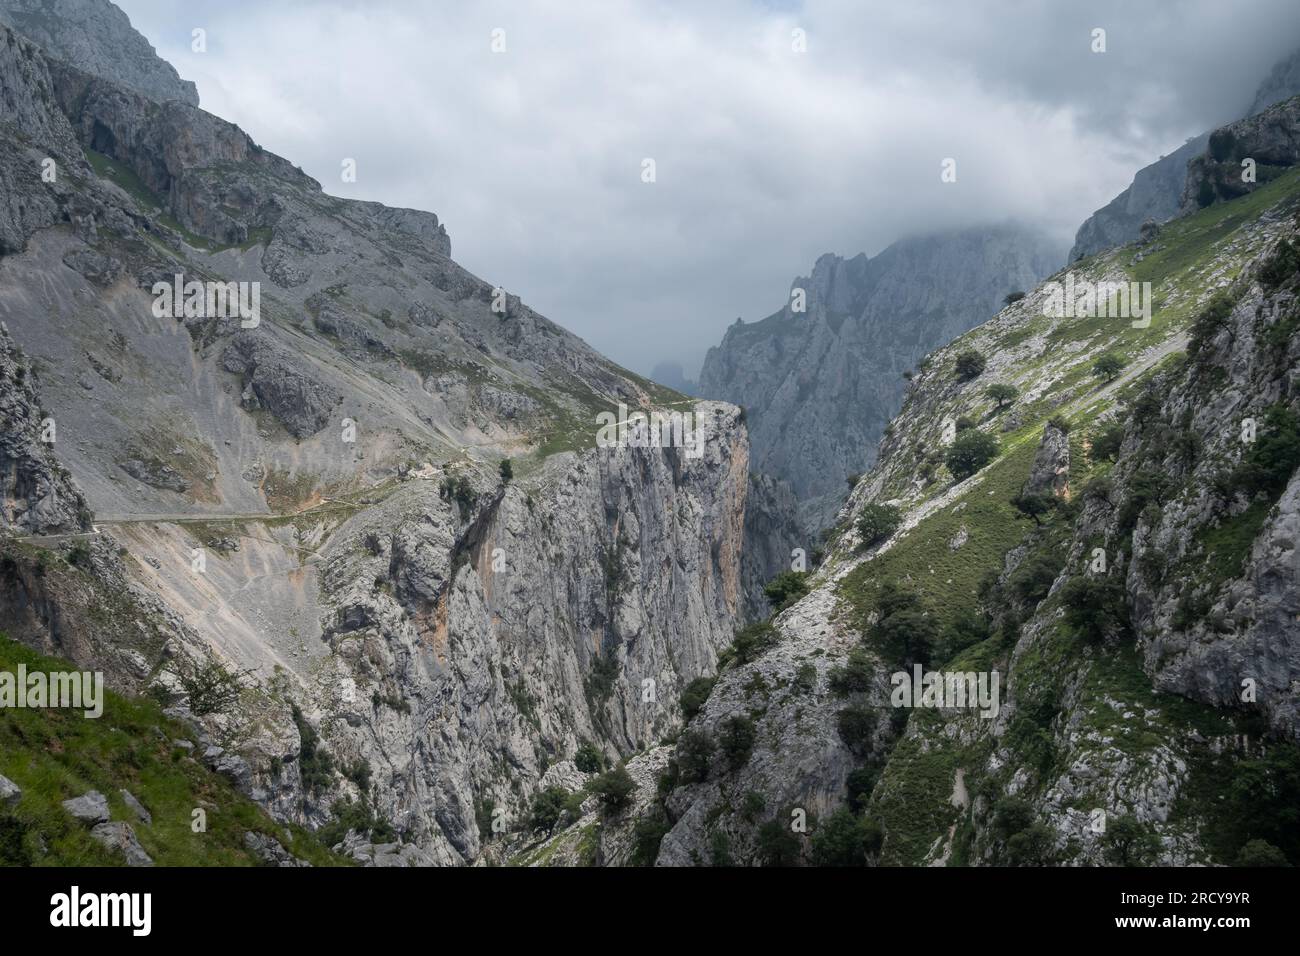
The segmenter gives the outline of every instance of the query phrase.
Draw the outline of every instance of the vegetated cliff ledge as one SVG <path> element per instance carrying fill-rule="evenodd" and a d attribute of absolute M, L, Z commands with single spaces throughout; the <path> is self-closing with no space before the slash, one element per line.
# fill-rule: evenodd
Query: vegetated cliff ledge
<path fill-rule="evenodd" d="M 332 198 L 291 164 L 258 148 L 236 127 L 181 101 L 160 102 L 59 61 L 7 28 L 0 28 L 0 183 L 0 317 L 40 370 L 41 399 L 60 429 L 49 481 L 66 465 L 94 511 L 110 517 L 87 540 L 8 541 L 2 599 L 21 642 L 106 672 L 116 688 L 155 695 L 208 742 L 202 760 L 279 819 L 321 830 L 355 860 L 372 865 L 461 864 L 486 858 L 527 827 L 532 798 L 549 777 L 573 772 L 578 748 L 611 762 L 676 731 L 682 687 L 713 669 L 767 568 L 741 559 L 750 493 L 748 436 L 735 406 L 687 400 L 625 371 L 509 294 L 501 311 L 493 287 L 457 266 L 436 215 Z M 262 321 L 252 331 L 213 317 L 165 318 L 153 313 L 151 287 L 178 275 L 262 283 Z M 596 413 L 623 405 L 686 408 L 700 417 L 706 438 L 699 458 L 677 448 L 595 449 Z M 11 481 L 12 516 L 42 513 L 43 484 Z M 754 496 L 781 528 L 780 496 Z"/>

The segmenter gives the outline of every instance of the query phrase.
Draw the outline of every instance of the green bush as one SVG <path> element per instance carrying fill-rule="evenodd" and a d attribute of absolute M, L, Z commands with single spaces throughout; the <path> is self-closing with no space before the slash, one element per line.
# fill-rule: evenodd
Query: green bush
<path fill-rule="evenodd" d="M 1193 320 L 1186 350 L 1188 355 L 1193 358 L 1198 358 L 1208 343 L 1225 324 L 1235 305 L 1236 295 L 1228 290 L 1218 290 L 1207 302 Z"/>
<path fill-rule="evenodd" d="M 1104 424 L 1090 435 L 1091 456 L 1095 460 L 1117 460 L 1124 437 L 1124 426 L 1117 422 Z"/>
<path fill-rule="evenodd" d="M 1245 456 L 1235 475 L 1236 481 L 1251 495 L 1262 492 L 1273 498 L 1285 488 L 1297 466 L 1300 466 L 1300 418 L 1283 404 L 1276 404 L 1268 410 L 1254 442 Z"/>
<path fill-rule="evenodd" d="M 606 810 L 613 813 L 620 811 L 630 803 L 635 791 L 635 783 L 622 763 L 606 771 L 592 781 L 589 787 L 590 792 L 598 797 Z"/>
<path fill-rule="evenodd" d="M 1261 266 L 1258 273 L 1259 280 L 1266 288 L 1279 288 L 1300 270 L 1300 248 L 1287 239 L 1283 239 L 1268 258 Z"/>
<path fill-rule="evenodd" d="M 759 858 L 764 867 L 787 867 L 797 865 L 801 851 L 801 842 L 786 823 L 778 818 L 765 823 L 760 827 L 757 837 L 757 843 Z"/>
<path fill-rule="evenodd" d="M 443 500 L 453 501 L 457 506 L 462 521 L 467 520 L 471 512 L 475 500 L 475 496 L 472 486 L 466 477 L 462 475 L 454 478 L 446 476 L 440 484 L 439 493 Z"/>
<path fill-rule="evenodd" d="M 701 711 L 707 700 L 715 683 L 715 677 L 701 676 L 690 681 L 682 691 L 679 701 L 683 714 L 683 721 L 689 723 Z"/>
<path fill-rule="evenodd" d="M 756 726 L 752 719 L 744 715 L 735 715 L 725 721 L 719 736 L 719 743 L 730 770 L 737 771 L 748 762 L 756 739 Z"/>
<path fill-rule="evenodd" d="M 1113 353 L 1107 353 L 1100 356 L 1094 363 L 1092 369 L 1092 374 L 1104 382 L 1110 382 L 1119 376 L 1125 366 L 1124 360 L 1119 356 Z"/>
<path fill-rule="evenodd" d="M 196 716 L 229 713 L 241 699 L 244 688 L 243 678 L 252 671 L 231 671 L 214 655 L 210 653 L 201 662 L 195 662 L 179 657 L 174 660 L 173 667 L 182 689 L 188 700 L 191 712 Z"/>
<path fill-rule="evenodd" d="M 840 807 L 820 825 L 811 837 L 811 858 L 815 865 L 833 867 L 859 867 L 867 865 L 868 857 L 877 854 L 883 842 L 883 832 L 878 823 L 866 817 L 856 817 L 849 809 Z"/>
<path fill-rule="evenodd" d="M 1008 384 L 998 383 L 989 387 L 986 392 L 989 398 L 995 401 L 998 409 L 1002 408 L 1017 398 L 1019 393 L 1015 387 Z"/>
<path fill-rule="evenodd" d="M 1235 865 L 1239 867 L 1287 867 L 1291 866 L 1282 852 L 1267 841 L 1256 839 L 1247 842 L 1240 851 L 1236 859 Z"/>
<path fill-rule="evenodd" d="M 1061 589 L 1061 601 L 1065 610 L 1064 621 L 1090 643 L 1100 644 L 1108 635 L 1126 630 L 1128 623 L 1126 596 L 1123 588 L 1118 582 L 1099 576 L 1084 575 L 1071 578 Z"/>
<path fill-rule="evenodd" d="M 966 381 L 976 378 L 983 372 L 987 364 L 987 359 L 980 352 L 973 350 L 965 350 L 956 356 L 955 369 L 959 380 Z"/>
<path fill-rule="evenodd" d="M 1053 495 L 1044 494 L 1023 493 L 1011 499 L 1010 503 L 1021 516 L 1031 518 L 1037 527 L 1041 525 L 1041 516 L 1048 514 L 1056 507 L 1057 500 Z"/>
<path fill-rule="evenodd" d="M 1065 559 L 1050 548 L 1036 550 L 1024 559 L 1007 578 L 1007 592 L 1020 606 L 1034 607 L 1047 596 L 1053 583 L 1063 568 Z"/>
<path fill-rule="evenodd" d="M 1055 833 L 1050 827 L 1040 822 L 1035 822 L 1025 829 L 1012 835 L 1006 842 L 1006 858 L 1008 863 L 1014 866 L 1031 867 L 1039 867 L 1049 865 L 1052 861 L 1052 849 L 1055 839 Z"/>
<path fill-rule="evenodd" d="M 1125 815 L 1107 822 L 1106 832 L 1102 839 L 1105 856 L 1114 865 L 1122 867 L 1143 866 L 1149 864 L 1159 851 L 1160 843 L 1155 833 L 1131 815 Z"/>
<path fill-rule="evenodd" d="M 871 547 L 889 538 L 901 524 L 902 517 L 900 509 L 892 505 L 872 502 L 867 504 L 859 514 L 856 524 L 863 547 Z"/>
<path fill-rule="evenodd" d="M 653 866 L 658 854 L 663 838 L 671 828 L 661 808 L 656 804 L 643 816 L 638 819 L 633 829 L 632 846 L 629 862 L 634 866 Z"/>
<path fill-rule="evenodd" d="M 307 720 L 297 705 L 293 704 L 291 708 L 291 717 L 298 730 L 300 738 L 300 746 L 298 764 L 303 792 L 314 795 L 326 789 L 332 784 L 334 765 L 332 757 L 320 745 L 319 736 Z"/>
<path fill-rule="evenodd" d="M 702 783 L 708 779 L 715 745 L 704 730 L 687 730 L 679 737 L 676 752 L 678 779 L 685 784 Z"/>
<path fill-rule="evenodd" d="M 861 812 L 868 806 L 871 794 L 874 789 L 879 778 L 879 771 L 873 764 L 868 763 L 851 770 L 846 781 L 846 796 L 849 807 L 855 812 Z"/>
<path fill-rule="evenodd" d="M 778 613 L 797 601 L 808 593 L 808 571 L 783 571 L 764 586 L 764 593 L 774 613 Z"/>
<path fill-rule="evenodd" d="M 949 470 L 958 481 L 964 480 L 977 472 L 997 456 L 999 448 L 998 440 L 994 436 L 976 429 L 971 429 L 960 434 L 949 447 L 945 455 L 945 463 Z"/>
<path fill-rule="evenodd" d="M 549 836 L 564 817 L 570 794 L 564 787 L 552 786 L 546 788 L 535 795 L 531 810 L 530 829 L 534 831 L 543 831 Z"/>
<path fill-rule="evenodd" d="M 770 622 L 759 622 L 745 627 L 735 632 L 733 642 L 729 649 L 734 660 L 740 664 L 746 664 L 756 659 L 777 641 L 779 633 Z"/>
<path fill-rule="evenodd" d="M 590 741 L 585 740 L 580 743 L 574 758 L 575 765 L 578 770 L 585 773 L 600 773 L 604 768 L 604 755 L 596 745 Z"/>
<path fill-rule="evenodd" d="M 828 674 L 829 687 L 835 694 L 843 695 L 870 690 L 875 669 L 874 660 L 867 650 L 861 647 L 854 647 L 850 652 L 844 665 L 833 667 Z"/>
<path fill-rule="evenodd" d="M 850 750 L 858 754 L 865 754 L 870 752 L 874 732 L 876 727 L 877 717 L 875 710 L 865 704 L 851 704 L 837 713 L 837 729 L 841 738 Z"/>

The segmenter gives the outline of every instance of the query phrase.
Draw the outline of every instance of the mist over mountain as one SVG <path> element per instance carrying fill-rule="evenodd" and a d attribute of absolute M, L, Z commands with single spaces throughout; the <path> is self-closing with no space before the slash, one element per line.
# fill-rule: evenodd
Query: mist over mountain
<path fill-rule="evenodd" d="M 1178 212 L 1189 161 L 1204 151 L 1210 133 L 1206 132 L 1191 138 L 1176 150 L 1138 171 L 1129 187 L 1087 219 L 1079 228 L 1068 257 L 1070 262 L 1137 239 L 1141 225 L 1149 219 L 1157 223 L 1166 221 Z M 1261 83 L 1244 118 L 1256 115 L 1271 106 L 1300 93 L 1300 51 L 1296 51 L 1277 63 Z"/>
<path fill-rule="evenodd" d="M 733 323 L 720 345 L 709 351 L 700 377 L 699 394 L 732 402 L 745 408 L 756 469 L 791 484 L 810 534 L 819 531 L 834 515 L 847 492 L 846 480 L 871 466 L 884 428 L 901 407 L 910 374 L 928 353 L 997 314 L 1008 294 L 1031 288 L 1060 265 L 1061 247 L 1039 232 L 1012 224 L 901 240 L 872 258 L 862 253 L 848 260 L 829 253 L 818 258 L 811 275 L 793 280 L 791 300 L 783 309 L 756 323 Z M 794 312 L 795 289 L 804 292 L 806 311 Z"/>

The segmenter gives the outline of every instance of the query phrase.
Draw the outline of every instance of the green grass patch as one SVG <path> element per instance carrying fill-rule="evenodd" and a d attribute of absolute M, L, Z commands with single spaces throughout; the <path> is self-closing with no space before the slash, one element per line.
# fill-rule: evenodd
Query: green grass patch
<path fill-rule="evenodd" d="M 88 720 L 79 709 L 0 709 L 0 772 L 24 791 L 17 806 L 5 816 L 17 822 L 23 862 L 43 866 L 113 866 L 124 862 L 90 837 L 90 829 L 67 814 L 60 803 L 96 789 L 108 798 L 113 819 L 131 823 L 142 846 L 159 866 L 245 866 L 259 863 L 244 847 L 243 836 L 249 830 L 275 836 L 294 854 L 318 865 L 346 865 L 302 828 L 277 823 L 225 779 L 209 770 L 172 741 L 192 739 L 188 728 L 164 716 L 158 703 L 146 698 L 129 698 L 106 690 L 103 715 Z M 14 671 L 21 662 L 30 671 L 69 671 L 75 668 L 0 636 L 0 670 Z M 122 801 L 122 788 L 134 795 L 152 813 L 153 824 L 140 823 Z M 195 833 L 192 825 L 196 808 L 206 810 L 206 832 Z"/>

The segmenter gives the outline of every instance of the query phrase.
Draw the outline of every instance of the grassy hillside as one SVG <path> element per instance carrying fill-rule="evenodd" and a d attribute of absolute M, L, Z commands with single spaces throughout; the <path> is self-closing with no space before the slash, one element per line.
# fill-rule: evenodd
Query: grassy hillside
<path fill-rule="evenodd" d="M 1106 423 L 1128 421 L 1128 405 L 1155 376 L 1180 367 L 1191 322 L 1215 291 L 1229 284 L 1300 206 L 1300 171 L 1293 170 L 1241 200 L 1219 204 L 1165 226 L 1154 243 L 1113 250 L 1072 266 L 1076 279 L 1128 278 L 1151 283 L 1157 308 L 1150 328 L 1135 328 L 1123 318 L 1049 318 L 1032 296 L 928 358 L 875 471 L 859 487 L 854 503 L 894 501 L 904 513 L 904 528 L 870 560 L 858 562 L 844 549 L 832 565 L 856 561 L 837 583 L 842 612 L 873 653 L 890 663 L 892 649 L 873 637 L 879 597 L 898 585 L 916 594 L 940 626 L 929 667 L 946 671 L 999 669 L 1015 709 L 996 736 L 976 717 L 917 710 L 888 755 L 865 812 L 886 834 L 879 861 L 888 864 L 1043 863 L 1076 860 L 1085 848 L 1071 836 L 1063 849 L 1045 849 L 1048 830 L 1024 827 L 1028 806 L 1081 815 L 1177 784 L 1160 833 L 1189 862 L 1234 864 L 1247 841 L 1261 838 L 1291 854 L 1296 841 L 1284 831 L 1297 785 L 1300 751 L 1284 742 L 1236 753 L 1226 741 L 1257 740 L 1264 729 L 1252 714 L 1225 711 L 1155 690 L 1133 645 L 1096 645 L 1060 617 L 1062 598 L 1046 590 L 1067 565 L 1081 491 L 1114 467 L 1090 446 Z M 1047 420 L 1069 423 L 1069 498 L 1037 526 L 1010 504 L 1026 480 Z M 999 454 L 973 477 L 955 484 L 936 439 L 940 422 L 962 418 L 998 439 Z M 1232 524 L 1199 534 L 1234 574 L 1268 509 L 1258 504 Z M 988 368 L 972 381 L 959 380 L 955 357 L 970 349 L 988 357 Z M 1102 354 L 1118 355 L 1125 367 L 1119 378 L 1106 383 L 1092 373 Z M 1001 409 L 986 393 L 994 382 L 1014 385 L 1020 396 Z M 1146 839 L 1156 832 L 1146 823 L 1132 825 Z M 1012 553 L 1018 571 L 1004 573 Z M 1116 801 L 1116 780 L 1128 795 Z"/>
<path fill-rule="evenodd" d="M 244 834 L 251 831 L 274 836 L 291 853 L 316 865 L 340 865 L 344 863 L 302 828 L 278 824 L 222 777 L 210 771 L 180 741 L 194 742 L 188 728 L 164 716 L 158 703 L 145 698 L 131 699 L 106 691 L 103 716 L 87 720 L 79 709 L 0 709 L 0 773 L 22 788 L 22 797 L 14 809 L 0 811 L 0 865 L 75 866 L 121 866 L 122 860 L 91 838 L 89 828 L 69 815 L 60 803 L 96 789 L 108 798 L 113 819 L 131 823 L 144 849 L 159 866 L 254 866 L 261 862 L 244 847 Z M 74 668 L 56 659 L 44 657 L 0 635 L 0 670 L 14 672 L 20 663 L 30 671 L 68 671 Z M 153 824 L 140 823 L 123 802 L 122 788 L 137 798 L 152 814 Z M 192 832 L 193 810 L 205 810 L 207 832 Z"/>

